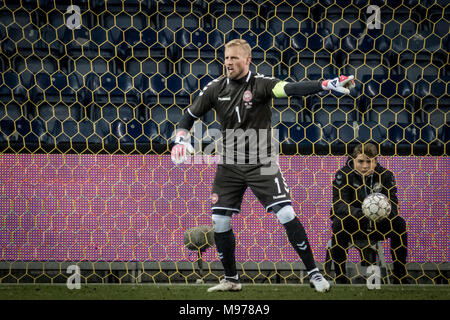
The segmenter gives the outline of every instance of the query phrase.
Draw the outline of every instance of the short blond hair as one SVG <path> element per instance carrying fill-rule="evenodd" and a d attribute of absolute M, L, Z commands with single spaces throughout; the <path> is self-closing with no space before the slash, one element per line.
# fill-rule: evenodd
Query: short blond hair
<path fill-rule="evenodd" d="M 251 56 L 251 52 L 252 50 L 250 46 L 246 40 L 242 39 L 235 39 L 231 40 L 225 44 L 225 48 L 233 47 L 234 46 L 238 46 L 242 48 L 248 55 L 250 58 Z"/>

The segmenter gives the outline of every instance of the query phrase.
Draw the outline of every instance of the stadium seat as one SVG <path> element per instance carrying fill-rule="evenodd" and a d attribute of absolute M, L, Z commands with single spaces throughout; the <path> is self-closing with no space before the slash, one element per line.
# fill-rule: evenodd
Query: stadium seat
<path fill-rule="evenodd" d="M 127 124 L 120 120 L 116 120 L 111 123 L 111 132 L 114 137 L 118 139 L 119 143 L 126 145 L 129 145 L 133 146 L 137 137 L 141 135 L 142 131 L 142 125 L 136 120 L 131 122 Z"/>
<path fill-rule="evenodd" d="M 425 38 L 425 43 L 424 48 L 425 46 L 426 50 L 433 51 L 431 52 L 441 49 L 441 38 L 434 34 L 429 35 L 431 34 L 425 32 L 425 33 L 427 36 L 426 40 Z"/>
<path fill-rule="evenodd" d="M 401 52 L 407 49 L 408 47 L 408 39 L 403 36 L 399 35 L 392 39 L 392 49 L 393 47 L 394 51 Z"/>
<path fill-rule="evenodd" d="M 15 42 L 8 38 L 5 38 L 1 43 L 1 48 L 3 53 L 8 56 L 13 56 L 17 51 L 16 45 Z"/>
<path fill-rule="evenodd" d="M 320 105 L 316 105 L 312 106 L 312 109 L 318 109 L 312 113 L 314 114 L 313 115 L 314 123 L 319 124 L 323 127 L 329 124 L 330 122 L 330 114 L 323 109 L 320 108 Z"/>
<path fill-rule="evenodd" d="M 30 71 L 26 70 L 22 72 L 19 77 L 21 86 L 22 86 L 27 89 L 29 89 L 35 85 L 35 80 L 34 76 Z"/>
<path fill-rule="evenodd" d="M 19 106 L 21 105 L 16 102 L 12 101 L 7 104 L 6 103 L 5 110 L 7 115 L 9 119 L 16 120 L 17 120 L 23 116 L 23 114 L 26 114 L 26 107 Z"/>
<path fill-rule="evenodd" d="M 8 142 L 9 140 L 10 135 L 12 135 L 13 134 L 15 130 L 14 121 L 10 119 L 4 118 L 0 120 L 0 133 L 1 131 L 0 138 L 0 142 Z"/>
<path fill-rule="evenodd" d="M 388 139 L 395 144 L 398 144 L 402 139 L 403 141 L 404 133 L 404 129 L 399 126 L 393 122 L 391 122 L 388 128 Z"/>
<path fill-rule="evenodd" d="M 291 43 L 291 37 L 287 34 L 283 32 L 280 32 L 280 33 L 274 36 L 274 43 L 277 48 L 283 51 L 284 50 L 290 47 Z"/>
<path fill-rule="evenodd" d="M 173 93 L 177 93 L 182 87 L 182 80 L 178 75 L 172 74 L 174 75 L 170 75 L 167 79 L 167 89 Z"/>
<path fill-rule="evenodd" d="M 338 139 L 346 144 L 353 142 L 357 137 L 356 133 L 357 129 L 357 124 L 350 123 L 344 122 L 336 122 L 335 125 L 338 131 Z"/>
<path fill-rule="evenodd" d="M 117 87 L 117 80 L 116 76 L 108 72 L 106 73 L 104 73 L 101 77 L 101 85 L 106 91 L 110 91 Z"/>
<path fill-rule="evenodd" d="M 95 89 L 100 87 L 100 79 L 98 75 L 94 72 L 89 72 L 85 77 L 85 86 L 90 90 L 94 91 Z"/>
<path fill-rule="evenodd" d="M 166 17 L 167 25 L 172 31 L 176 31 L 183 27 L 183 17 L 177 14 L 170 14 L 170 15 Z"/>
<path fill-rule="evenodd" d="M 396 84 L 398 84 L 390 79 L 387 79 L 383 81 L 381 77 L 374 76 L 375 79 L 381 79 L 378 81 L 382 81 L 381 84 L 381 88 L 380 92 L 384 97 L 389 98 L 397 94 Z"/>
<path fill-rule="evenodd" d="M 446 78 L 439 78 L 428 76 L 424 76 L 424 79 L 430 82 L 430 94 L 436 97 L 440 97 L 446 94 L 446 87 L 450 78 L 450 77 Z"/>
<path fill-rule="evenodd" d="M 78 123 L 79 130 L 77 136 L 73 137 L 72 141 L 79 144 L 84 145 L 88 142 L 89 144 L 89 148 L 92 148 L 96 145 L 102 145 L 102 138 L 107 135 L 103 132 L 99 131 L 95 124 L 89 120 L 83 120 Z"/>
<path fill-rule="evenodd" d="M 387 138 L 387 129 L 384 127 L 378 124 L 378 122 L 372 121 L 364 121 L 364 123 L 360 124 L 358 130 L 358 140 L 361 141 L 367 141 L 372 140 L 378 143 L 383 143 Z"/>
<path fill-rule="evenodd" d="M 360 36 L 360 34 L 355 31 L 351 34 L 351 29 L 347 29 L 343 28 L 339 31 L 339 36 L 341 40 L 340 44 L 340 48 L 345 52 L 351 52 L 357 49 L 358 47 L 358 40 Z"/>
<path fill-rule="evenodd" d="M 308 49 L 315 51 L 317 51 L 323 48 L 329 49 L 330 50 L 334 50 L 335 46 L 332 40 L 333 39 L 329 37 L 330 33 L 329 31 L 325 29 L 321 30 L 317 30 L 317 32 L 316 33 L 314 29 L 305 29 L 300 31 L 308 37 L 307 41 L 307 45 Z"/>
<path fill-rule="evenodd" d="M 368 81 L 364 85 L 364 93 L 369 97 L 374 97 L 380 94 L 380 83 L 376 81 L 372 80 Z"/>
<path fill-rule="evenodd" d="M 209 33 L 208 36 L 208 44 L 214 48 L 218 48 L 224 45 L 224 37 L 222 33 L 219 30 L 215 29 Z"/>
<path fill-rule="evenodd" d="M 13 90 L 12 91 L 12 96 L 14 101 L 20 104 L 23 104 L 27 102 L 28 100 L 28 96 L 26 88 L 20 85 L 19 85 Z M 8 102 L 12 100 L 7 101 Z"/>
<path fill-rule="evenodd" d="M 387 52 L 391 47 L 391 40 L 387 37 L 385 35 L 381 35 L 377 37 L 375 41 L 375 49 L 380 52 Z"/>
<path fill-rule="evenodd" d="M 450 139 L 450 124 L 448 123 L 446 123 L 446 124 L 439 128 L 437 138 L 443 143 L 448 144 L 448 142 Z"/>
<path fill-rule="evenodd" d="M 107 39 L 107 33 L 105 29 L 101 27 L 98 26 L 90 30 L 90 38 L 95 44 L 100 45 L 104 43 Z"/>
<path fill-rule="evenodd" d="M 314 123 L 300 123 L 300 127 L 301 126 L 305 128 L 306 135 L 305 137 L 308 141 L 313 143 L 318 141 L 321 139 L 322 133 L 321 127 L 320 127 Z"/>
<path fill-rule="evenodd" d="M 183 28 L 181 29 L 185 29 L 190 32 L 191 32 L 198 29 L 200 27 L 198 18 L 192 14 L 191 14 L 184 17 L 183 18 Z"/>
<path fill-rule="evenodd" d="M 83 78 L 80 73 L 76 72 L 73 72 L 67 76 L 68 82 L 69 87 L 76 91 L 80 89 L 84 86 L 83 82 Z M 43 79 L 41 80 L 46 80 L 46 77 L 49 75 L 44 74 L 42 75 Z M 44 81 L 42 84 L 45 85 Z"/>
<path fill-rule="evenodd" d="M 335 142 L 338 138 L 338 131 L 337 126 L 328 124 L 324 126 L 322 126 L 322 131 L 323 135 L 322 136 L 323 140 L 327 143 L 331 143 Z"/>
<path fill-rule="evenodd" d="M 167 47 L 174 43 L 175 39 L 174 37 L 174 33 L 169 29 L 168 28 L 164 28 L 158 32 L 158 41 L 163 47 Z"/>
<path fill-rule="evenodd" d="M 38 117 L 44 121 L 46 121 L 50 119 L 54 115 L 53 110 L 53 106 L 46 102 L 45 102 L 36 107 Z"/>
<path fill-rule="evenodd" d="M 126 102 L 133 102 L 135 106 L 138 100 L 138 96 L 134 94 L 137 93 L 133 90 L 131 90 L 126 93 L 122 90 L 116 87 L 116 88 L 109 92 L 109 102 L 114 103 L 112 104 L 120 105 Z"/>
<path fill-rule="evenodd" d="M 273 47 L 274 43 L 274 40 L 273 35 L 266 31 L 267 32 L 264 32 L 258 36 L 258 46 L 264 50 L 267 50 Z"/>
<path fill-rule="evenodd" d="M 287 144 L 293 144 L 297 142 L 295 139 L 290 137 L 290 130 L 288 127 L 289 124 L 281 122 L 274 126 L 274 130 L 277 130 L 278 134 L 278 140 L 280 143 Z M 293 135 L 294 133 L 298 138 L 303 132 L 303 127 L 298 127 L 302 129 L 299 129 L 291 130 Z"/>
<path fill-rule="evenodd" d="M 404 128 L 404 138 L 407 142 L 411 144 L 418 140 L 419 129 L 413 124 L 410 124 Z"/>
<path fill-rule="evenodd" d="M 3 75 L 4 83 L 9 89 L 12 89 L 16 87 L 19 83 L 19 76 L 15 71 L 11 70 L 10 71 L 6 71 Z"/>
<path fill-rule="evenodd" d="M 183 47 L 187 46 L 191 44 L 191 32 L 184 28 L 180 28 L 182 29 L 177 30 L 175 34 L 175 39 L 176 43 L 182 47 Z"/>
<path fill-rule="evenodd" d="M 123 41 L 124 41 L 124 32 L 117 27 L 115 26 L 110 29 L 109 29 L 107 34 L 108 38 L 107 37 L 108 41 L 109 42 L 115 46 L 119 44 Z M 143 33 L 143 42 L 144 40 L 144 35 L 147 35 L 148 37 L 148 33 Z"/>
<path fill-rule="evenodd" d="M 23 38 L 22 27 L 16 23 L 13 23 L 6 27 L 8 36 L 12 41 L 19 44 Z"/>
<path fill-rule="evenodd" d="M 437 132 L 436 134 L 437 129 L 428 124 L 423 124 L 425 125 L 419 124 L 418 125 L 419 129 L 420 127 L 420 138 L 428 144 L 429 143 L 433 142 L 437 137 Z"/>
<path fill-rule="evenodd" d="M 414 84 L 414 94 L 419 97 L 425 97 L 429 95 L 430 93 L 430 86 L 429 82 L 423 79 L 419 80 Z"/>
<path fill-rule="evenodd" d="M 127 124 L 127 132 L 129 136 L 133 139 L 136 144 L 147 143 L 148 143 L 149 140 L 147 136 L 143 135 L 144 132 L 142 123 L 136 120 L 133 120 Z"/>
<path fill-rule="evenodd" d="M 41 72 L 36 75 L 36 81 L 37 87 L 33 87 L 35 89 L 30 92 L 33 98 L 33 101 L 42 101 L 44 97 L 43 96 L 43 90 L 46 90 L 50 85 L 50 77 L 49 73 Z"/>
<path fill-rule="evenodd" d="M 145 91 L 148 87 L 148 78 L 143 74 L 141 74 L 135 78 L 135 86 L 134 86 L 133 85 L 133 81 L 130 75 L 129 75 L 125 73 L 117 77 L 117 85 L 119 89 L 125 92 L 132 89 L 134 87 L 141 92 Z M 145 80 L 147 80 L 146 84 L 144 89 L 144 84 Z M 113 74 L 112 77 L 116 77 Z"/>
<path fill-rule="evenodd" d="M 141 37 L 142 41 L 145 45 L 149 47 L 153 45 L 157 42 L 157 35 L 156 31 L 152 28 L 145 28 L 141 33 Z"/>
<path fill-rule="evenodd" d="M 51 85 L 55 87 L 56 89 L 61 90 L 65 88 L 68 84 L 68 82 L 67 75 L 59 71 L 52 74 L 51 79 Z"/>
<path fill-rule="evenodd" d="M 198 78 L 192 75 L 188 75 L 187 77 L 183 78 L 183 87 L 189 94 L 193 94 L 194 93 L 199 89 L 198 86 Z"/>
<path fill-rule="evenodd" d="M 287 123 L 288 126 L 289 124 L 289 133 L 290 139 L 286 140 L 286 143 L 298 143 L 304 140 L 305 138 L 305 128 L 301 125 L 296 124 L 298 123 Z M 280 133 L 280 137 L 281 139 L 281 135 Z"/>
<path fill-rule="evenodd" d="M 192 32 L 192 44 L 193 44 L 198 47 L 201 48 L 208 43 L 208 36 L 206 32 L 199 30 L 195 30 L 197 31 Z"/>
<path fill-rule="evenodd" d="M 398 82 L 398 86 L 397 93 L 400 95 L 404 97 L 407 97 L 411 95 L 413 91 L 413 85 L 411 81 L 407 80 L 402 80 L 404 81 Z"/>
<path fill-rule="evenodd" d="M 449 111 L 450 101 L 450 95 L 446 95 L 444 96 L 439 98 L 437 102 L 437 107 L 444 112 L 448 112 Z"/>
<path fill-rule="evenodd" d="M 134 28 L 128 28 L 124 33 L 124 41 L 132 47 L 139 43 L 141 41 L 140 38 L 140 32 Z"/>
<path fill-rule="evenodd" d="M 165 80 L 163 76 L 159 74 L 154 74 L 150 79 L 150 88 L 153 92 L 160 93 L 165 89 Z"/>
<path fill-rule="evenodd" d="M 173 137 L 174 129 L 174 125 L 172 122 L 168 121 L 163 121 L 159 126 L 159 133 L 162 137 L 164 142 L 165 139 L 168 143 L 170 143 L 171 138 Z"/>
<path fill-rule="evenodd" d="M 47 131 L 50 136 L 50 137 L 55 138 L 59 136 L 63 133 L 62 122 L 62 121 L 57 119 L 54 117 L 53 117 L 46 121 L 46 125 Z M 65 139 L 65 137 L 61 137 L 61 140 L 59 141 L 64 141 Z"/>
<path fill-rule="evenodd" d="M 40 140 L 44 144 L 46 143 L 47 133 L 46 129 L 45 124 L 40 118 L 35 118 L 30 121 L 31 129 L 32 134 L 29 134 L 26 138 L 25 136 L 25 141 L 28 145 L 28 143 L 36 144 L 38 145 Z"/>
<path fill-rule="evenodd" d="M 66 120 L 62 122 L 62 130 L 67 137 L 74 142 L 81 142 L 79 138 L 79 132 L 80 130 L 78 126 L 78 122 L 73 120 L 69 118 L 69 119 Z"/>
<path fill-rule="evenodd" d="M 442 49 L 444 49 L 446 45 L 447 47 L 448 45 L 448 37 L 449 23 L 447 18 L 447 20 L 441 19 L 438 20 L 438 18 L 433 19 L 432 15 L 430 15 L 430 20 L 433 21 L 437 21 L 434 25 L 434 35 L 435 33 L 438 40 L 439 38 L 442 42 Z M 439 45 L 436 40 L 437 39 L 432 40 L 437 42 L 436 43 L 437 47 L 439 47 Z M 436 44 L 432 44 L 434 49 L 438 50 L 440 48 L 435 48 L 434 45 Z M 426 45 L 430 44 L 427 41 Z"/>

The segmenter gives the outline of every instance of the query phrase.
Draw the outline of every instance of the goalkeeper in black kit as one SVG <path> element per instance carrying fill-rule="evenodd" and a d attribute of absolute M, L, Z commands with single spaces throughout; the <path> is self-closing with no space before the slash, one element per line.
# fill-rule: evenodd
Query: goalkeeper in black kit
<path fill-rule="evenodd" d="M 324 90 L 331 90 L 348 95 L 354 85 L 353 76 L 343 76 L 331 80 L 319 81 L 306 81 L 290 83 L 262 75 L 253 73 L 249 70 L 251 59 L 251 48 L 245 40 L 235 39 L 225 45 L 225 63 L 226 74 L 210 82 L 199 94 L 195 101 L 186 111 L 177 126 L 175 142 L 171 152 L 172 161 L 176 164 L 186 162 L 189 153 L 193 153 L 189 132 L 196 120 L 210 110 L 214 109 L 221 125 L 223 152 L 217 168 L 211 192 L 212 218 L 214 226 L 214 237 L 217 250 L 225 272 L 225 277 L 219 284 L 208 289 L 208 292 L 221 291 L 238 291 L 242 289 L 236 267 L 235 252 L 235 238 L 231 224 L 232 216 L 240 212 L 242 200 L 248 186 L 268 212 L 273 212 L 284 227 L 289 241 L 305 265 L 312 286 L 319 292 L 329 291 L 330 285 L 317 268 L 307 235 L 291 204 L 290 190 L 280 170 L 277 159 L 272 155 L 279 149 L 272 144 L 271 117 L 271 99 L 299 95 L 306 95 L 318 93 Z"/>

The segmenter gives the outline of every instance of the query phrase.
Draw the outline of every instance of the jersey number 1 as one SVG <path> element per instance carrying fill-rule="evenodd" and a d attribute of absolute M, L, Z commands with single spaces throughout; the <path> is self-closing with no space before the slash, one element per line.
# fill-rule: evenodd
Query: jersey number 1
<path fill-rule="evenodd" d="M 241 124 L 241 120 L 239 112 L 239 106 L 237 106 L 236 105 L 235 110 L 237 114 L 239 124 L 240 122 Z"/>
<path fill-rule="evenodd" d="M 279 177 L 275 177 L 274 179 L 276 186 L 277 184 L 278 194 L 281 194 L 282 190 L 281 189 L 280 182 L 278 178 Z M 287 192 L 289 192 L 289 189 L 285 179 L 283 175 L 281 174 L 282 177 L 284 190 Z"/>

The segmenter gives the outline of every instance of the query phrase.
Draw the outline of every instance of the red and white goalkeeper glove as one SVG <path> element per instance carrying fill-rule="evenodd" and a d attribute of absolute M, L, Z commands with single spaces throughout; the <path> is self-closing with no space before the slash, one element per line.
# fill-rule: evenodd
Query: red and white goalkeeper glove
<path fill-rule="evenodd" d="M 189 153 L 190 154 L 194 153 L 194 149 L 190 143 L 189 140 L 188 133 L 185 132 L 187 131 L 181 131 L 181 130 L 177 132 L 175 140 L 175 144 L 172 149 L 171 152 L 171 159 L 174 164 L 179 164 L 183 163 L 187 160 L 188 154 Z"/>
<path fill-rule="evenodd" d="M 350 94 L 350 90 L 354 88 L 355 86 L 354 77 L 353 75 L 349 76 L 345 76 L 343 75 L 338 78 L 335 78 L 331 80 L 328 80 L 322 81 L 322 86 L 323 90 L 331 90 L 339 92 L 345 94 Z"/>

